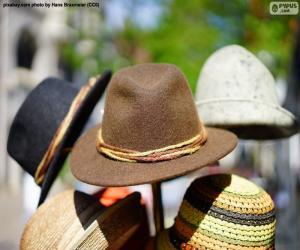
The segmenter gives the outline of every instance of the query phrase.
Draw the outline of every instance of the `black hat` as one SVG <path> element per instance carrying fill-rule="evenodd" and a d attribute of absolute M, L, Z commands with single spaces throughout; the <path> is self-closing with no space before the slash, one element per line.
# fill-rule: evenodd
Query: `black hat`
<path fill-rule="evenodd" d="M 55 78 L 48 78 L 41 82 L 27 97 L 17 113 L 11 126 L 8 139 L 7 148 L 9 154 L 13 158 L 21 165 L 23 169 L 35 178 L 37 184 L 41 186 L 41 193 L 39 205 L 44 201 L 67 156 L 68 149 L 71 148 L 79 136 L 93 109 L 102 95 L 111 77 L 111 71 L 106 71 L 99 77 L 90 79 L 88 83 L 79 89 L 69 82 Z"/>

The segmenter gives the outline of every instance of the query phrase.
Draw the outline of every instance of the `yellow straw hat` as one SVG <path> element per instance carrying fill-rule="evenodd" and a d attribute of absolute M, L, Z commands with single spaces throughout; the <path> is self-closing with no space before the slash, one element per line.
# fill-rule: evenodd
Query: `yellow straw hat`
<path fill-rule="evenodd" d="M 138 227 L 141 219 L 140 193 L 134 193 L 130 195 L 108 208 L 104 207 L 93 197 L 84 193 L 72 190 L 68 190 L 59 194 L 38 208 L 34 215 L 30 219 L 25 228 L 21 240 L 20 249 L 64 249 L 119 249 L 135 231 Z"/>
<path fill-rule="evenodd" d="M 275 233 L 275 217 L 274 204 L 271 198 L 264 190 L 253 183 L 236 175 L 222 174 L 200 177 L 193 182 L 186 192 L 178 214 L 175 220 L 173 227 L 158 234 L 156 238 L 156 248 L 160 250 L 165 249 L 210 249 L 214 250 L 219 249 L 274 249 Z"/>

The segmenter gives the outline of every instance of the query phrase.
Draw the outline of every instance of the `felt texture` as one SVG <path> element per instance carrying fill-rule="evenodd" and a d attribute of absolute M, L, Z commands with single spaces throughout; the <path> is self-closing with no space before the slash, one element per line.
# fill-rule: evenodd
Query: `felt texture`
<path fill-rule="evenodd" d="M 57 156 L 53 160 L 53 162 L 49 168 L 52 171 L 47 171 L 42 187 L 39 203 L 40 204 L 46 199 L 47 195 L 61 168 L 67 156 L 67 154 L 63 152 L 63 148 L 72 148 L 74 144 L 80 135 L 89 117 L 97 103 L 103 95 L 106 88 L 111 78 L 111 74 L 112 74 L 110 70 L 105 70 L 101 75 L 94 86 L 87 95 L 80 107 L 79 107 L 69 128 L 65 135 L 65 140 L 61 144 L 59 152 Z"/>
<path fill-rule="evenodd" d="M 114 145 L 123 148 L 141 151 L 145 151 L 164 147 L 164 146 L 176 144 L 191 138 L 198 134 L 200 129 L 199 124 L 199 120 L 190 89 L 184 76 L 175 66 L 166 64 L 144 64 L 122 69 L 114 75 L 108 88 L 108 92 L 105 104 L 102 127 L 102 133 L 104 141 L 108 144 Z"/>
<path fill-rule="evenodd" d="M 136 192 L 130 195 L 108 208 L 101 206 L 97 199 L 84 193 L 72 190 L 67 190 L 57 195 L 42 205 L 38 209 L 29 220 L 25 227 L 20 244 L 20 249 L 66 249 L 63 247 L 69 244 L 79 245 L 77 249 L 117 249 L 121 247 L 135 231 L 140 222 L 141 209 L 140 200 L 140 194 Z M 89 247 L 94 246 L 94 248 Z"/>
<path fill-rule="evenodd" d="M 226 103 L 222 102 L 213 102 L 199 105 L 202 114 L 208 114 L 218 113 L 227 115 L 220 115 L 213 118 L 214 120 L 207 121 L 209 126 L 226 129 L 231 131 L 243 139 L 251 139 L 262 140 L 279 139 L 284 137 L 288 137 L 297 132 L 299 128 L 299 124 L 291 113 L 281 107 L 272 105 L 268 105 L 265 103 L 259 103 L 247 100 L 241 101 L 228 100 Z M 272 119 L 268 116 L 264 115 L 267 114 L 271 115 Z M 243 120 L 245 124 L 236 121 L 241 121 Z M 241 113 L 241 110 L 248 111 Z"/>
<path fill-rule="evenodd" d="M 79 90 L 66 81 L 54 78 L 47 78 L 31 91 L 20 108 L 15 117 L 10 129 L 7 146 L 7 150 L 11 157 L 15 159 L 25 171 L 34 176 L 36 170 L 45 153 L 48 148 L 55 133 L 68 112 L 71 105 Z M 67 156 L 63 149 L 67 148 L 71 148 L 79 136 L 88 118 L 98 101 L 101 97 L 111 77 L 111 71 L 105 71 L 91 89 L 77 111 L 47 171 L 41 189 L 41 195 L 39 201 L 39 205 L 44 201 Z"/>
<path fill-rule="evenodd" d="M 140 151 L 156 149 L 186 141 L 199 133 L 202 128 L 187 80 L 182 73 L 176 66 L 168 64 L 143 64 L 123 69 L 116 73 L 109 84 L 105 104 L 103 123 L 91 129 L 78 140 L 72 152 L 71 161 L 71 170 L 75 177 L 84 182 L 91 184 L 103 186 L 121 186 L 151 183 L 176 177 L 187 173 L 205 166 L 221 158 L 234 149 L 237 143 L 236 135 L 226 131 L 217 129 L 207 129 L 208 138 L 205 144 L 196 152 L 173 160 L 150 163 L 127 163 L 111 159 L 96 150 L 96 143 L 100 126 L 105 143 L 118 147 Z"/>
<path fill-rule="evenodd" d="M 275 87 L 275 81 L 270 72 L 263 63 L 250 52 L 241 46 L 235 45 L 230 45 L 222 48 L 213 53 L 206 61 L 201 71 L 197 84 L 196 97 L 198 109 L 205 124 L 209 126 L 229 129 L 235 133 L 242 139 L 277 139 L 291 136 L 299 131 L 299 124 L 293 114 L 281 107 L 277 95 Z"/>
<path fill-rule="evenodd" d="M 11 126 L 8 139 L 8 144 L 7 146 L 8 152 L 19 164 L 23 169 L 31 175 L 34 176 L 36 169 L 47 149 L 53 137 L 61 122 L 66 115 L 73 100 L 76 96 L 79 89 L 73 87 L 72 84 L 63 80 L 54 78 L 48 78 L 43 81 L 34 89 L 28 95 L 18 111 Z"/>
<path fill-rule="evenodd" d="M 172 160 L 153 163 L 128 163 L 112 160 L 98 153 L 95 146 L 95 139 L 100 126 L 96 126 L 81 137 L 77 142 L 72 152 L 71 161 L 71 170 L 75 177 L 83 182 L 100 186 L 124 186 L 148 183 L 152 183 L 173 178 L 184 175 L 202 167 L 206 166 L 220 159 L 229 153 L 237 145 L 237 138 L 230 132 L 219 129 L 215 129 L 207 128 L 209 137 L 206 143 L 197 151 L 191 155 L 185 156 Z"/>

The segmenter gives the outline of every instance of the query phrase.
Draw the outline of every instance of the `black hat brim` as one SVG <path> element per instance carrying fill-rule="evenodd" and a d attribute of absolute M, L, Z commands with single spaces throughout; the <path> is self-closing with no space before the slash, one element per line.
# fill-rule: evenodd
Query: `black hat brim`
<path fill-rule="evenodd" d="M 69 127 L 64 135 L 62 140 L 45 175 L 41 188 L 41 192 L 38 204 L 38 206 L 42 204 L 46 198 L 49 192 L 51 187 L 59 173 L 68 154 L 66 153 L 65 149 L 70 148 L 74 145 L 89 117 L 97 103 L 103 94 L 111 78 L 112 74 L 110 70 L 105 70 L 102 74 L 97 80 L 94 86 L 92 87 L 75 114 L 73 119 L 71 122 Z"/>

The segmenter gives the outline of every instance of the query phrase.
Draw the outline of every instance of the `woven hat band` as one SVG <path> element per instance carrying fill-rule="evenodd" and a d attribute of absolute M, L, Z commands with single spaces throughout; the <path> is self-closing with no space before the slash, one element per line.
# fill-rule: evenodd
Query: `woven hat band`
<path fill-rule="evenodd" d="M 98 78 L 99 77 L 94 77 L 90 78 L 87 84 L 82 87 L 73 101 L 67 114 L 55 133 L 53 138 L 49 146 L 40 163 L 35 173 L 35 181 L 39 186 L 43 181 L 46 173 L 62 140 L 72 121 L 78 109 L 90 90 L 95 84 Z M 70 150 L 65 151 L 66 152 Z"/>
<path fill-rule="evenodd" d="M 142 152 L 128 149 L 121 148 L 107 144 L 103 141 L 102 131 L 100 128 L 98 135 L 98 139 L 96 147 L 99 153 L 101 153 L 107 156 L 112 159 L 125 162 L 141 162 L 145 163 L 150 162 L 156 162 L 170 160 L 175 159 L 181 157 L 185 155 L 192 154 L 198 150 L 207 140 L 207 133 L 203 124 L 201 130 L 200 128 L 200 133 L 188 140 L 172 145 L 157 149 Z"/>

